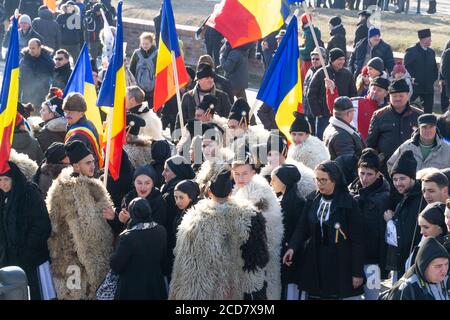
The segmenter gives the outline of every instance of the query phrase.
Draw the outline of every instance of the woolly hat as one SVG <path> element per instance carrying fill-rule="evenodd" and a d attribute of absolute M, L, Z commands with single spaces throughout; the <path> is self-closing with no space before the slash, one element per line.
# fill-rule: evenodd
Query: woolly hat
<path fill-rule="evenodd" d="M 213 113 L 216 106 L 218 102 L 218 99 L 214 96 L 210 94 L 206 94 L 208 95 L 205 95 L 200 103 L 197 107 L 198 108 L 204 110 L 205 112 L 209 110 L 210 113 Z"/>
<path fill-rule="evenodd" d="M 233 186 L 231 179 L 231 171 L 227 170 L 220 173 L 215 180 L 211 182 L 209 189 L 213 195 L 214 195 L 219 198 L 225 198 L 229 196 L 231 194 Z"/>
<path fill-rule="evenodd" d="M 380 161 L 377 153 L 375 149 L 369 148 L 365 148 L 362 152 L 361 156 L 358 162 L 358 167 L 364 166 L 377 171 L 380 171 Z"/>
<path fill-rule="evenodd" d="M 378 57 L 373 57 L 375 58 L 370 59 L 367 64 L 368 67 L 371 67 L 376 70 L 380 72 L 381 73 L 383 73 L 384 69 L 384 63 L 382 59 Z"/>
<path fill-rule="evenodd" d="M 228 118 L 229 120 L 233 119 L 239 121 L 245 121 L 248 126 L 250 122 L 249 119 L 250 107 L 246 100 L 242 98 L 240 98 L 236 100 L 231 108 Z"/>
<path fill-rule="evenodd" d="M 63 143 L 57 142 L 53 142 L 47 149 L 44 154 L 46 161 L 47 164 L 60 164 L 62 160 L 66 157 L 65 145 Z"/>
<path fill-rule="evenodd" d="M 30 16 L 25 14 L 22 14 L 19 19 L 18 22 L 19 24 L 23 23 L 27 23 L 27 24 L 31 25 L 32 22 Z"/>
<path fill-rule="evenodd" d="M 380 29 L 374 26 L 371 26 L 368 31 L 368 37 L 369 39 L 374 36 L 379 35 L 381 35 L 381 33 Z"/>
<path fill-rule="evenodd" d="M 128 209 L 130 214 L 131 222 L 130 220 L 130 225 L 136 225 L 137 223 L 141 223 L 150 222 L 153 220 L 152 217 L 152 212 L 151 207 L 149 203 L 146 199 L 138 197 L 131 201 L 128 207 Z"/>
<path fill-rule="evenodd" d="M 427 28 L 428 29 L 423 29 L 418 31 L 418 37 L 419 39 L 423 39 L 426 38 L 431 37 L 431 30 Z"/>
<path fill-rule="evenodd" d="M 288 188 L 289 188 L 298 182 L 301 178 L 301 174 L 296 166 L 291 164 L 282 164 L 274 169 L 272 173 L 277 176 L 284 185 Z"/>
<path fill-rule="evenodd" d="M 209 64 L 203 63 L 202 63 L 198 65 L 195 79 L 196 81 L 207 77 L 213 77 L 214 75 L 213 69 L 212 68 Z"/>
<path fill-rule="evenodd" d="M 445 222 L 445 212 L 446 206 L 444 203 L 440 202 L 436 202 L 434 203 L 428 204 L 422 211 L 419 215 L 425 219 L 425 220 L 431 224 L 440 226 L 444 234 L 447 234 L 447 226 Z"/>
<path fill-rule="evenodd" d="M 89 150 L 84 142 L 77 140 L 73 141 L 65 144 L 65 149 L 66 153 L 69 158 L 71 164 L 73 164 L 77 163 L 89 155 L 92 154 Z"/>
<path fill-rule="evenodd" d="M 411 179 L 415 179 L 416 175 L 417 167 L 417 162 L 412 151 L 408 150 L 403 152 L 394 164 L 392 168 L 390 174 L 392 178 L 395 173 L 402 174 L 403 174 L 411 178 Z"/>
<path fill-rule="evenodd" d="M 310 14 L 305 13 L 301 15 L 300 19 L 303 25 L 308 24 L 308 19 L 307 15 L 309 15 L 309 19 L 311 22 L 312 24 L 312 15 Z"/>
<path fill-rule="evenodd" d="M 133 178 L 133 182 L 138 176 L 143 175 L 145 175 L 151 178 L 153 182 L 153 184 L 155 184 L 161 179 L 158 179 L 158 174 L 154 168 L 150 165 L 149 164 L 145 164 L 137 167 L 134 172 Z"/>
<path fill-rule="evenodd" d="M 59 97 L 55 96 L 50 99 L 45 101 L 44 103 L 56 117 L 62 117 L 64 116 L 64 112 L 62 107 L 63 103 L 63 99 L 62 99 Z"/>
<path fill-rule="evenodd" d="M 307 117 L 303 114 L 298 112 L 293 112 L 295 119 L 291 125 L 289 131 L 290 132 L 305 132 L 309 134 L 311 134 L 311 128 L 310 124 L 306 118 Z"/>
<path fill-rule="evenodd" d="M 341 18 L 337 16 L 335 16 L 329 19 L 329 24 L 333 26 L 334 27 L 335 27 L 341 24 L 342 22 Z"/>
<path fill-rule="evenodd" d="M 404 64 L 400 62 L 398 62 L 398 64 L 397 62 L 393 68 L 392 75 L 394 75 L 398 73 L 403 73 L 404 75 L 407 71 L 406 68 Z"/>
<path fill-rule="evenodd" d="M 329 61 L 332 62 L 333 62 L 338 59 L 342 57 L 345 57 L 345 55 L 344 51 L 339 48 L 333 48 L 333 49 L 329 51 Z"/>

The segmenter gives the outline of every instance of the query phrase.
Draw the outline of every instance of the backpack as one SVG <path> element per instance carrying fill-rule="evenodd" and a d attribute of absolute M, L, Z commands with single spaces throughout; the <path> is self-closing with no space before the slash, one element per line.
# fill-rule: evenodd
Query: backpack
<path fill-rule="evenodd" d="M 156 68 L 154 59 L 157 54 L 157 49 L 147 58 L 145 58 L 140 50 L 138 50 L 137 53 L 139 59 L 136 66 L 136 76 L 135 76 L 137 84 L 140 88 L 146 92 L 150 92 L 153 91 L 155 84 L 155 78 Z"/>

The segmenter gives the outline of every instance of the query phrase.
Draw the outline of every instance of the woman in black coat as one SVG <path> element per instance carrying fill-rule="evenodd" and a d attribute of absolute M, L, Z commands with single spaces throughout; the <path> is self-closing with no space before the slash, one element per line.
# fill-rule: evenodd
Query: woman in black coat
<path fill-rule="evenodd" d="M 332 17 L 329 21 L 330 31 L 330 37 L 329 41 L 327 45 L 327 50 L 329 53 L 332 49 L 337 48 L 341 49 L 345 54 L 345 57 L 347 57 L 346 40 L 346 32 L 344 26 L 342 25 L 342 21 L 340 17 L 334 16 L 336 17 Z"/>
<path fill-rule="evenodd" d="M 315 176 L 318 192 L 308 197 L 305 207 L 289 244 L 289 248 L 283 258 L 283 262 L 290 266 L 293 258 L 298 255 L 299 262 L 296 269 L 297 277 L 297 282 L 300 288 L 308 294 L 310 299 L 338 299 L 353 298 L 363 293 L 364 274 L 363 269 L 364 253 L 363 236 L 362 232 L 363 226 L 362 218 L 356 201 L 352 198 L 347 189 L 345 180 L 341 171 L 336 162 L 328 160 L 318 165 L 315 170 Z"/>
<path fill-rule="evenodd" d="M 150 206 L 147 200 L 142 198 L 135 198 L 130 204 L 128 208 L 131 218 L 127 228 L 120 236 L 118 245 L 110 260 L 110 266 L 113 272 L 119 275 L 118 286 L 115 295 L 115 300 L 158 300 L 167 299 L 167 289 L 164 280 L 163 270 L 165 269 L 167 244 L 166 239 L 166 231 L 164 227 L 153 221 Z"/>
<path fill-rule="evenodd" d="M 9 169 L 0 174 L 0 268 L 8 266 L 19 266 L 25 271 L 29 283 L 31 299 L 41 299 L 38 276 L 37 270 L 38 266 L 49 260 L 49 254 L 47 242 L 51 232 L 51 226 L 46 206 L 43 198 L 37 186 L 33 182 L 28 182 L 23 174 L 15 164 L 8 160 Z"/>
<path fill-rule="evenodd" d="M 301 179 L 301 175 L 298 169 L 295 165 L 288 164 L 284 164 L 274 169 L 271 174 L 271 184 L 272 188 L 276 194 L 281 194 L 279 199 L 283 214 L 284 236 L 283 236 L 281 257 L 284 255 L 288 248 L 288 243 L 292 236 L 306 202 L 304 198 L 298 193 L 297 184 Z M 289 284 L 294 283 L 294 274 L 295 266 L 282 265 L 281 271 L 282 287 L 282 299 L 290 299 L 287 295 L 287 289 Z"/>
<path fill-rule="evenodd" d="M 174 191 L 174 195 L 175 203 L 178 209 L 179 209 L 174 219 L 174 223 L 173 227 L 174 233 L 173 243 L 176 243 L 176 236 L 178 229 L 181 222 L 185 213 L 198 202 L 200 193 L 200 189 L 198 183 L 192 180 L 183 180 L 176 185 Z"/>
<path fill-rule="evenodd" d="M 120 211 L 116 214 L 114 220 L 110 221 L 110 224 L 116 234 L 122 232 L 125 228 L 126 224 L 131 217 L 127 209 L 132 200 L 139 197 L 147 200 L 151 208 L 153 220 L 157 223 L 164 226 L 166 223 L 166 205 L 161 193 L 154 185 L 154 181 L 158 181 L 158 176 L 152 165 L 142 165 L 135 169 L 133 177 L 133 182 L 134 188 L 123 198 Z"/>

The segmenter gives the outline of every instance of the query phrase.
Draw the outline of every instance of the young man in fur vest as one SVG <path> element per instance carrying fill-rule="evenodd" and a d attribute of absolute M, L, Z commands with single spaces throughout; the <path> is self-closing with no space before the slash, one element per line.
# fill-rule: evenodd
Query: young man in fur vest
<path fill-rule="evenodd" d="M 239 203 L 242 201 L 250 201 L 262 214 L 266 220 L 266 230 L 268 242 L 269 258 L 269 262 L 265 268 L 265 279 L 267 283 L 267 298 L 271 300 L 279 300 L 281 297 L 281 277 L 280 270 L 281 266 L 280 262 L 281 244 L 284 231 L 282 220 L 283 219 L 280 205 L 275 194 L 272 190 L 267 181 L 261 176 L 256 174 L 254 164 L 252 164 L 252 157 L 248 152 L 243 159 L 238 159 L 233 161 L 232 166 L 232 173 L 235 184 L 234 196 Z"/>
<path fill-rule="evenodd" d="M 214 174 L 208 188 L 208 199 L 202 200 L 185 214 L 178 230 L 175 251 L 175 259 L 170 287 L 170 299 L 183 300 L 187 299 L 191 300 L 260 299 L 266 299 L 266 286 L 264 274 L 264 268 L 269 260 L 264 217 L 248 202 L 229 198 L 232 191 L 232 185 L 230 171 L 222 166 L 219 172 Z"/>
<path fill-rule="evenodd" d="M 287 158 L 302 163 L 313 171 L 317 165 L 326 160 L 330 159 L 329 151 L 323 142 L 315 136 L 310 135 L 312 132 L 310 124 L 305 115 L 297 112 L 294 112 L 295 119 L 290 128 L 289 132 L 290 132 L 293 143 L 289 148 Z"/>
<path fill-rule="evenodd" d="M 96 291 L 109 270 L 109 259 L 112 253 L 113 245 L 113 235 L 111 229 L 104 218 L 109 214 L 114 213 L 109 195 L 100 180 L 93 178 L 95 167 L 95 158 L 83 142 L 76 140 L 65 145 L 66 152 L 71 163 L 71 167 L 64 169 L 49 189 L 46 201 L 52 226 L 52 233 L 48 242 L 52 264 L 53 278 L 58 299 L 67 300 L 94 299 Z"/>

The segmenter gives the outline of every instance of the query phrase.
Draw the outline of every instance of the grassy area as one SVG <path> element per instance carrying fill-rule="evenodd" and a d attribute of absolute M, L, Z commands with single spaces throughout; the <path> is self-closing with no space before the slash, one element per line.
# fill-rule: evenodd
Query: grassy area
<path fill-rule="evenodd" d="M 382 12 L 379 19 L 380 23 L 382 38 L 391 45 L 394 51 L 401 52 L 418 41 L 417 36 L 417 30 L 426 28 L 430 28 L 432 32 L 432 47 L 439 56 L 446 43 L 450 40 L 449 30 L 450 17 L 419 15 L 408 15 Z M 329 37 L 328 21 L 331 16 L 340 16 L 342 20 L 347 33 L 347 45 L 352 46 L 353 44 L 354 34 L 356 27 L 357 12 L 347 10 L 325 9 L 314 9 L 313 13 L 315 24 L 319 26 L 322 32 L 323 41 L 327 41 Z"/>

